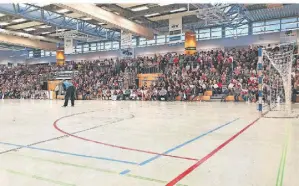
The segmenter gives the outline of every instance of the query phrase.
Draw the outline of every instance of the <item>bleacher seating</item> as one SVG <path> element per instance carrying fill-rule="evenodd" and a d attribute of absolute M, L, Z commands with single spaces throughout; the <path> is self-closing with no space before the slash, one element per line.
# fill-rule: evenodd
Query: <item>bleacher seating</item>
<path fill-rule="evenodd" d="M 212 96 L 213 94 L 213 92 L 209 90 L 207 91 L 205 91 L 205 96 Z"/>
<path fill-rule="evenodd" d="M 202 96 L 201 99 L 201 101 L 210 101 L 211 100 L 211 96 Z"/>
<path fill-rule="evenodd" d="M 173 53 L 168 53 L 164 55 L 157 54 L 153 57 L 146 56 L 130 59 L 120 59 L 114 60 L 110 59 L 91 61 L 84 60 L 84 62 L 78 63 L 72 62 L 64 66 L 46 65 L 28 66 L 26 65 L 12 68 L 0 67 L 0 95 L 4 93 L 4 99 L 8 99 L 33 98 L 29 95 L 35 90 L 40 90 L 41 82 L 36 80 L 46 78 L 71 79 L 76 86 L 77 92 L 84 98 L 90 95 L 90 99 L 97 99 L 99 92 L 104 92 L 108 89 L 111 91 L 122 89 L 122 92 L 133 86 L 137 94 L 141 94 L 142 90 L 146 90 L 147 97 L 151 96 L 152 92 L 165 88 L 166 89 L 171 88 L 177 96 L 180 92 L 191 93 L 191 96 L 188 101 L 200 100 L 205 101 L 216 101 L 221 99 L 225 95 L 220 93 L 213 95 L 212 89 L 214 90 L 215 86 L 222 86 L 223 93 L 228 85 L 234 89 L 238 87 L 242 88 L 241 94 L 248 96 L 246 92 L 250 91 L 251 97 L 250 101 L 254 100 L 257 93 L 257 82 L 249 80 L 251 78 L 258 78 L 255 70 L 249 70 L 252 66 L 256 66 L 257 58 L 257 46 L 251 49 L 236 49 L 228 51 L 223 50 L 205 51 L 200 51 L 192 55 L 188 55 Z M 138 74 L 147 73 L 154 73 L 159 71 L 159 78 L 150 81 L 154 81 L 155 86 L 151 87 L 147 86 L 143 87 L 134 87 L 137 83 Z M 232 59 L 236 54 L 239 59 L 234 68 L 231 68 Z M 6 76 L 15 74 L 16 71 L 23 72 L 7 80 Z M 299 85 L 299 75 L 297 71 L 294 78 Z M 226 101 L 234 101 L 234 96 L 228 96 Z M 204 96 L 197 96 L 200 91 L 205 91 Z M 218 64 L 208 65 L 211 61 L 218 61 Z M 243 61 L 251 61 L 248 66 L 244 65 Z M 24 87 L 25 91 L 16 89 L 18 87 Z M 299 66 L 299 59 L 293 64 Z M 230 90 L 230 94 L 234 95 L 234 90 Z M 179 96 L 175 100 L 181 100 Z M 6 88 L 9 84 L 10 88 Z M 64 99 L 60 96 L 59 99 Z"/>
<path fill-rule="evenodd" d="M 227 96 L 225 100 L 226 101 L 235 101 L 234 96 Z M 240 95 L 239 97 L 239 101 L 244 101 L 242 97 Z"/>

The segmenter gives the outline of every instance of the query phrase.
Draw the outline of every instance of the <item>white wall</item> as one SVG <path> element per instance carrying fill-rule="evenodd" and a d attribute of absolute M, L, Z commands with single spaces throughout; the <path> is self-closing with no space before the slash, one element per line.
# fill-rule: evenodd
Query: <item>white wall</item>
<path fill-rule="evenodd" d="M 165 54 L 169 52 L 173 52 L 182 53 L 184 52 L 184 44 L 177 44 L 173 46 L 165 45 L 160 45 L 145 47 L 141 47 L 135 48 L 135 56 L 150 56 L 156 54 Z"/>
<path fill-rule="evenodd" d="M 67 61 L 76 61 L 87 60 L 104 59 L 111 58 L 115 58 L 119 56 L 119 51 L 113 50 L 115 51 L 107 51 L 97 52 L 93 52 L 82 54 L 67 55 L 66 58 Z M 27 64 L 46 63 L 52 62 L 56 62 L 56 57 L 54 56 L 50 56 L 52 57 L 44 57 L 40 58 L 28 59 L 26 61 Z"/>
<path fill-rule="evenodd" d="M 197 50 L 206 49 L 220 48 L 241 47 L 246 47 L 250 45 L 270 44 L 275 43 L 280 43 L 280 33 L 270 33 L 270 34 L 243 36 L 236 39 L 232 38 L 226 38 L 210 40 L 202 40 L 198 41 L 197 46 Z M 172 52 L 183 53 L 184 51 L 184 44 L 179 44 L 174 46 L 164 45 L 153 46 L 145 47 L 141 47 L 135 48 L 135 56 L 148 56 L 156 54 L 163 54 L 168 52 Z M 94 52 L 83 54 L 67 55 L 66 60 L 76 61 L 100 59 L 115 58 L 120 56 L 120 51 L 115 50 L 113 51 L 106 51 Z M 15 58 L 9 58 L 10 54 L 4 52 L 6 51 L 0 51 L 0 65 L 2 61 L 6 61 L 18 63 L 47 63 L 56 61 L 55 57 L 45 57 L 37 59 L 25 59 L 21 57 Z"/>
<path fill-rule="evenodd" d="M 115 58 L 119 57 L 120 53 L 120 51 L 116 50 L 111 50 L 113 51 L 109 51 L 93 52 L 84 54 L 80 54 L 70 55 L 66 57 L 66 60 L 84 60 L 88 59 L 92 60 L 101 59 L 99 60 L 104 59 Z"/>
<path fill-rule="evenodd" d="M 0 50 L 0 64 L 15 63 L 20 63 L 24 62 L 24 56 L 19 56 L 23 53 L 19 52 L 13 52 L 9 50 Z M 9 56 L 14 56 L 12 55 L 18 56 L 20 57 L 15 57 L 13 58 Z"/>
<path fill-rule="evenodd" d="M 243 36 L 236 39 L 232 38 L 225 38 L 209 40 L 201 40 L 197 42 L 197 50 L 210 49 L 220 48 L 235 47 L 239 46 L 242 47 L 246 47 L 250 45 L 271 44 L 280 42 L 280 34 L 278 33 L 271 33 L 269 34 L 259 35 Z M 174 52 L 183 53 L 184 51 L 184 44 L 178 44 L 180 45 L 172 46 L 165 45 L 137 48 L 135 50 L 135 55 L 138 56 L 142 56 L 153 55 L 156 53 L 161 53 L 161 54 L 169 52 Z"/>
<path fill-rule="evenodd" d="M 268 34 L 260 35 L 242 36 L 237 38 L 238 39 L 230 38 L 225 38 L 212 40 L 198 41 L 197 47 L 198 49 L 205 48 L 212 48 L 231 47 L 235 47 L 239 46 L 242 47 L 242 46 L 246 47 L 250 45 L 254 45 L 267 44 L 279 43 L 280 41 L 280 37 L 279 33 L 272 33 Z"/>

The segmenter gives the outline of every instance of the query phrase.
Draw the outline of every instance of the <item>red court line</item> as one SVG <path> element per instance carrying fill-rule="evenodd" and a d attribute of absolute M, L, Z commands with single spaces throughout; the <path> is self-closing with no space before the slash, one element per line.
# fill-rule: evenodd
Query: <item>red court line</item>
<path fill-rule="evenodd" d="M 166 154 L 163 154 L 155 152 L 138 149 L 121 146 L 111 144 L 102 142 L 89 139 L 78 136 L 67 132 L 63 130 L 58 127 L 58 122 L 63 119 L 78 115 L 80 115 L 86 113 L 90 113 L 88 112 L 81 112 L 83 113 L 74 114 L 62 117 L 56 120 L 53 124 L 54 128 L 62 133 L 82 140 L 99 144 L 112 147 L 114 148 L 118 148 L 126 150 L 140 152 L 150 154 L 158 155 L 163 156 L 180 159 L 190 160 L 194 161 L 198 161 L 200 159 L 186 157 L 170 155 Z M 95 111 L 90 111 L 93 112 Z"/>
<path fill-rule="evenodd" d="M 250 127 L 256 123 L 260 118 L 257 118 L 257 119 L 248 125 L 240 131 L 234 135 L 230 138 L 215 149 L 211 152 L 196 163 L 190 167 L 182 173 L 173 179 L 173 180 L 166 184 L 166 186 L 173 186 L 189 174 L 202 164 L 209 159 L 214 155 L 228 144 L 245 131 Z"/>

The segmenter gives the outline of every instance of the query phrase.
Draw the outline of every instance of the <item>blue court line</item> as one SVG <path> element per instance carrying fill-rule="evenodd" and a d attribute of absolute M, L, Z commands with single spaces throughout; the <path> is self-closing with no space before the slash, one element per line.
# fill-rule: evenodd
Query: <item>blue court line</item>
<path fill-rule="evenodd" d="M 209 134 L 226 126 L 240 119 L 241 118 L 236 118 L 238 119 L 235 119 L 218 127 L 215 128 L 194 138 L 183 143 L 164 152 L 159 155 L 157 155 L 138 164 L 140 166 L 142 166 L 151 162 L 157 159 L 163 155 L 168 154 L 186 145 L 203 137 Z M 124 175 L 131 171 L 129 170 L 125 170 L 120 173 L 122 175 Z"/>
<path fill-rule="evenodd" d="M 194 138 L 181 144 L 166 151 L 162 153 L 161 154 L 161 155 L 157 155 L 151 158 L 140 163 L 138 164 L 141 166 L 145 165 L 145 164 L 149 163 L 154 160 L 159 158 L 162 155 L 169 154 L 169 153 L 174 151 L 186 145 L 203 137 L 209 134 L 226 126 L 234 122 L 240 118 L 236 118 L 238 119 L 235 119 L 229 122 L 224 124 L 209 131 L 200 135 L 200 136 Z"/>
<path fill-rule="evenodd" d="M 126 170 L 125 170 L 119 173 L 122 175 L 124 175 L 130 172 L 130 170 L 128 169 Z"/>
<path fill-rule="evenodd" d="M 138 163 L 134 162 L 119 160 L 109 158 L 93 156 L 86 155 L 73 153 L 61 151 L 48 149 L 43 148 L 39 148 L 28 146 L 13 144 L 12 143 L 0 142 L 0 144 L 12 146 L 26 148 L 32 149 L 36 150 L 49 152 L 62 154 L 74 156 L 86 158 L 96 159 L 101 160 L 111 161 L 121 163 L 136 165 L 138 165 Z"/>
<path fill-rule="evenodd" d="M 207 132 L 202 134 L 199 136 L 185 142 L 164 152 L 159 155 L 157 155 L 138 164 L 140 166 L 142 166 L 151 162 L 157 159 L 163 155 L 168 154 L 186 145 L 203 137 L 209 134 L 226 126 L 240 119 L 241 118 L 238 118 L 231 121 L 213 129 Z M 130 170 L 125 170 L 120 173 L 122 175 L 124 175 L 130 172 Z"/>

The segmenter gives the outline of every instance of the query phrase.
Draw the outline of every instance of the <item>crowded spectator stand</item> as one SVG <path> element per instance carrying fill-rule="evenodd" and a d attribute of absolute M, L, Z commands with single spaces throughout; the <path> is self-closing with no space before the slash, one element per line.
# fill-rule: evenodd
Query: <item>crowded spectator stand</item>
<path fill-rule="evenodd" d="M 43 83 L 46 81 L 56 80 L 58 82 L 56 78 L 67 72 L 72 72 L 62 78 L 71 79 L 76 88 L 76 93 L 77 99 L 102 99 L 123 100 L 127 99 L 138 100 L 164 100 L 171 101 L 175 100 L 188 101 L 205 100 L 242 101 L 255 102 L 257 99 L 257 52 L 258 46 L 251 46 L 247 48 L 235 48 L 228 50 L 217 49 L 201 51 L 191 55 L 172 53 L 168 53 L 163 55 L 159 54 L 152 56 L 139 56 L 135 58 L 125 59 L 111 59 L 75 62 L 70 62 L 62 66 L 57 66 L 53 64 L 20 65 L 11 67 L 0 65 L 0 98 L 5 99 L 48 99 L 53 96 L 48 96 L 47 89 L 43 90 Z M 299 60 L 297 57 L 293 65 L 293 70 L 292 81 L 295 89 L 298 90 L 299 82 Z M 143 84 L 136 83 L 140 74 L 144 74 L 157 75 L 157 77 Z M 263 71 L 267 72 L 267 65 Z M 64 97 L 60 94 L 59 99 Z M 55 87 L 51 89 L 54 91 Z"/>

